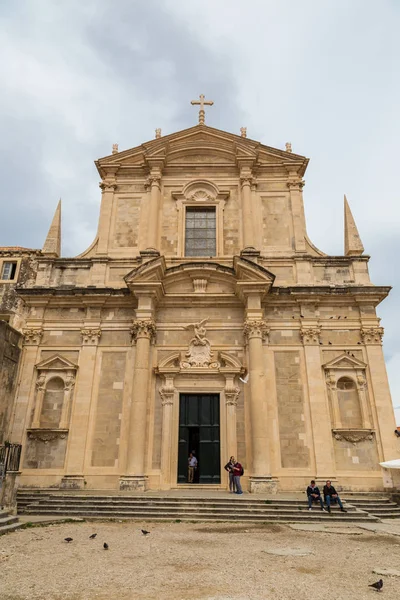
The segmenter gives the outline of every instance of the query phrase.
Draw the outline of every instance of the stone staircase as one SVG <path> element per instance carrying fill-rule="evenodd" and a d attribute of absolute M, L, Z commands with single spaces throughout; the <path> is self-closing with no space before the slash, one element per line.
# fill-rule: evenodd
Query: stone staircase
<path fill-rule="evenodd" d="M 208 497 L 199 490 L 199 496 L 154 496 L 138 495 L 134 496 L 100 493 L 65 492 L 50 490 L 30 490 L 25 488 L 18 491 L 18 513 L 23 515 L 77 517 L 89 519 L 126 519 L 150 521 L 216 521 L 306 523 L 321 522 L 345 522 L 349 523 L 364 522 L 377 522 L 381 518 L 347 502 L 346 508 L 347 513 L 340 513 L 338 506 L 333 506 L 331 514 L 323 512 L 316 506 L 309 512 L 305 500 L 290 499 L 277 496 L 269 500 L 262 499 L 246 494 L 242 496 L 228 495 Z"/>
<path fill-rule="evenodd" d="M 2 535 L 14 531 L 23 525 L 19 522 L 18 517 L 13 515 L 8 511 L 4 510 L 0 510 L 0 535 Z"/>
<path fill-rule="evenodd" d="M 378 518 L 381 520 L 388 519 L 400 518 L 400 506 L 394 502 L 390 500 L 390 498 L 379 495 L 375 497 L 371 495 L 366 496 L 354 495 L 354 497 L 346 495 L 346 501 L 358 509 Z"/>

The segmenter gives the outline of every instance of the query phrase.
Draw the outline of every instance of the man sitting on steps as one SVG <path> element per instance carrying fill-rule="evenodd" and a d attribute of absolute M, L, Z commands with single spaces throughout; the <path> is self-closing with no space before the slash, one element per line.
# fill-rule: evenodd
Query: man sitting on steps
<path fill-rule="evenodd" d="M 319 489 L 315 484 L 315 480 L 312 480 L 307 488 L 308 506 L 310 512 L 312 509 L 312 503 L 315 502 L 319 502 L 321 510 L 325 512 L 321 496 Z"/>
<path fill-rule="evenodd" d="M 340 498 L 334 487 L 331 485 L 331 481 L 327 480 L 326 484 L 323 489 L 325 504 L 326 502 L 329 514 L 331 511 L 330 507 L 332 502 L 336 502 L 339 504 L 341 512 L 347 512 L 343 506 Z"/>

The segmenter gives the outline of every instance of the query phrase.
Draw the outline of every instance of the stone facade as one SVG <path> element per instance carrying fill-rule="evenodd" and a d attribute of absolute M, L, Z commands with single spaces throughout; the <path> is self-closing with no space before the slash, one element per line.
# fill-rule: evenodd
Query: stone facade
<path fill-rule="evenodd" d="M 307 236 L 303 203 L 303 177 L 309 160 L 292 152 L 275 149 L 246 138 L 211 128 L 201 122 L 195 127 L 153 140 L 131 150 L 117 152 L 97 161 L 102 196 L 97 237 L 88 250 L 76 258 L 60 258 L 60 216 L 57 212 L 38 263 L 37 278 L 18 292 L 28 311 L 24 332 L 24 352 L 12 427 L 12 441 L 24 444 L 21 484 L 48 487 L 138 490 L 177 488 L 183 424 L 180 403 L 183 394 L 202 394 L 204 405 L 218 394 L 218 423 L 213 422 L 212 446 L 219 449 L 220 488 L 228 484 L 223 467 L 230 455 L 236 455 L 245 467 L 244 486 L 252 492 L 302 489 L 311 478 L 335 480 L 349 490 L 380 490 L 392 482 L 383 478 L 378 462 L 399 457 L 399 448 L 381 344 L 383 332 L 375 310 L 391 288 L 374 286 L 369 280 L 368 263 L 347 200 L 345 206 L 346 255 L 330 257 L 316 248 Z M 187 214 L 211 211 L 215 220 L 214 251 L 203 256 L 187 256 L 190 243 Z"/>
<path fill-rule="evenodd" d="M 8 428 L 12 412 L 14 397 L 17 383 L 18 369 L 22 345 L 22 335 L 8 324 L 4 321 L 0 320 L 0 446 L 8 439 Z"/>

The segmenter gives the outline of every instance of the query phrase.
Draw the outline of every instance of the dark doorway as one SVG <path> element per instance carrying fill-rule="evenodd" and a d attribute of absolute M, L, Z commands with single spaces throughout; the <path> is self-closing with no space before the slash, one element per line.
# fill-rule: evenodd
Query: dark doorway
<path fill-rule="evenodd" d="M 210 484 L 220 484 L 220 425 L 219 394 L 180 394 L 179 428 L 178 469 L 178 483 L 187 483 L 188 477 L 188 457 L 190 452 L 194 451 L 198 462 L 198 468 L 195 474 L 194 483 Z"/>

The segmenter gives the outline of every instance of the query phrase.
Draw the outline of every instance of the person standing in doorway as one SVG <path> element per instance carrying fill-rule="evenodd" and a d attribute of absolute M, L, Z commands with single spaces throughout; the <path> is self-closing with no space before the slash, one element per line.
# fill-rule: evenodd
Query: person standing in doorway
<path fill-rule="evenodd" d="M 244 474 L 244 470 L 241 464 L 240 464 L 237 460 L 233 466 L 233 475 L 234 481 L 236 488 L 236 494 L 243 494 L 242 487 L 241 488 L 240 477 Z"/>
<path fill-rule="evenodd" d="M 198 462 L 196 457 L 192 452 L 189 454 L 188 463 L 188 482 L 189 484 L 194 482 L 194 473 L 197 468 L 198 464 Z"/>
<path fill-rule="evenodd" d="M 228 463 L 227 463 L 224 468 L 227 472 L 228 470 L 229 478 L 229 489 L 231 493 L 235 493 L 236 489 L 234 478 L 234 466 L 236 462 L 235 457 L 231 456 Z"/>

